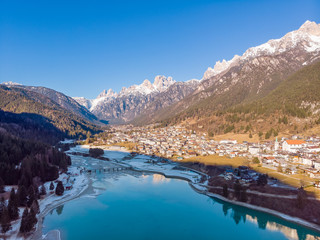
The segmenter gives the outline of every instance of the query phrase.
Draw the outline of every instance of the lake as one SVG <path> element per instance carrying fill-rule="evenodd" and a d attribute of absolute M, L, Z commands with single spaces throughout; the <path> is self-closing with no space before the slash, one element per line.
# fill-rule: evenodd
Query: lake
<path fill-rule="evenodd" d="M 320 234 L 306 228 L 280 219 L 271 215 L 226 203 L 197 193 L 192 189 L 186 181 L 166 178 L 158 174 L 145 174 L 134 172 L 124 173 L 98 173 L 91 176 L 93 183 L 85 195 L 69 202 L 53 210 L 45 217 L 43 233 L 56 229 L 60 229 L 62 239 L 76 240 L 81 239 L 134 239 L 156 239 L 236 239 L 320 239 Z"/>

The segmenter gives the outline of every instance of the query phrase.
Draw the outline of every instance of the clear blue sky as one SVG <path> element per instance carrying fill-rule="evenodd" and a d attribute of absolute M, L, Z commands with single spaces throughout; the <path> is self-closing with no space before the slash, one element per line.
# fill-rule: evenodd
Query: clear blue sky
<path fill-rule="evenodd" d="M 0 82 L 9 81 L 18 82 L 26 85 L 47 86 L 71 96 L 82 96 L 93 99 L 104 89 L 112 88 L 118 92 L 122 87 L 140 83 L 146 78 L 152 81 L 157 74 L 171 76 L 178 81 L 184 81 L 194 78 L 202 78 L 204 71 L 218 60 L 231 59 L 234 54 L 241 55 L 247 48 L 261 44 L 272 38 L 279 38 L 288 32 L 296 29 L 308 19 L 320 23 L 320 0 L 271 0 L 241 1 L 169 0 L 127 1 L 121 0 L 107 1 L 64 1 L 0 0 Z"/>

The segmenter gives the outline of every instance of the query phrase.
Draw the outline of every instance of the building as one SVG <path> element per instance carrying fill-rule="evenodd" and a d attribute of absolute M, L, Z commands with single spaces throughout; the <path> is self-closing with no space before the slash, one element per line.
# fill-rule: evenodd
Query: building
<path fill-rule="evenodd" d="M 248 150 L 251 155 L 257 155 L 258 154 L 260 149 L 258 148 L 260 147 L 253 146 L 249 146 L 249 149 Z"/>
<path fill-rule="evenodd" d="M 276 139 L 274 149 L 276 151 L 280 150 L 279 149 L 279 143 L 277 137 Z"/>
<path fill-rule="evenodd" d="M 306 142 L 303 140 L 285 140 L 282 144 L 282 150 L 285 151 L 294 153 L 298 152 L 298 151 L 306 146 Z"/>

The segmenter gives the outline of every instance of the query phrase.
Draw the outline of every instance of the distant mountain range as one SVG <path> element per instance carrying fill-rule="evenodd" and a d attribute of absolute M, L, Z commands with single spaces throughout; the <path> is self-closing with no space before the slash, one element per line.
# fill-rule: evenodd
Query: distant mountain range
<path fill-rule="evenodd" d="M 236 55 L 230 60 L 218 61 L 213 68 L 209 67 L 200 81 L 195 79 L 184 82 L 176 82 L 172 77 L 156 76 L 152 84 L 149 80 L 144 80 L 141 84 L 122 89 L 118 94 L 111 89 L 102 91 L 97 98 L 92 100 L 81 97 L 72 98 L 48 88 L 24 86 L 12 83 L 5 83 L 0 86 L 0 109 L 16 113 L 26 112 L 38 114 L 47 118 L 60 130 L 70 135 L 84 135 L 96 131 L 103 120 L 108 121 L 113 124 L 129 123 L 138 124 L 158 123 L 167 124 L 184 123 L 195 126 L 204 126 L 206 131 L 223 132 L 232 129 L 239 132 L 244 131 L 245 125 L 256 124 L 252 122 L 261 117 L 260 122 L 264 122 L 268 119 L 270 124 L 264 124 L 265 129 L 275 125 L 271 124 L 275 119 L 271 118 L 269 114 L 279 117 L 286 115 L 298 118 L 308 118 L 317 119 L 320 112 L 320 100 L 317 95 L 319 78 L 317 77 L 320 58 L 320 25 L 314 22 L 306 21 L 299 29 L 288 33 L 279 39 L 271 40 L 259 46 L 250 48 L 241 56 Z"/>
<path fill-rule="evenodd" d="M 141 85 L 135 85 L 128 88 L 123 88 L 120 93 L 116 93 L 111 90 L 103 91 L 94 101 L 83 98 L 73 98 L 99 118 L 107 120 L 113 123 L 136 123 L 141 124 L 161 121 L 170 119 L 174 121 L 197 117 L 207 116 L 218 110 L 224 110 L 239 104 L 249 103 L 264 97 L 279 86 L 284 80 L 301 68 L 320 60 L 320 25 L 314 22 L 306 21 L 299 29 L 289 33 L 280 39 L 272 40 L 259 46 L 250 48 L 241 56 L 236 55 L 229 61 L 217 62 L 213 68 L 208 68 L 201 80 L 193 80 L 185 82 L 175 82 L 171 77 L 157 76 L 153 84 L 146 79 Z"/>
<path fill-rule="evenodd" d="M 156 111 L 179 101 L 193 92 L 200 81 L 196 80 L 192 80 L 187 82 L 176 82 L 170 77 L 160 76 L 156 76 L 153 83 L 148 80 L 144 80 L 142 84 L 138 85 L 134 85 L 128 88 L 123 88 L 119 93 L 115 93 L 112 89 L 104 90 L 96 99 L 90 100 L 80 97 L 73 98 L 79 103 L 87 108 L 98 117 L 109 121 L 112 123 L 123 123 L 131 121 L 142 114 L 151 114 Z"/>

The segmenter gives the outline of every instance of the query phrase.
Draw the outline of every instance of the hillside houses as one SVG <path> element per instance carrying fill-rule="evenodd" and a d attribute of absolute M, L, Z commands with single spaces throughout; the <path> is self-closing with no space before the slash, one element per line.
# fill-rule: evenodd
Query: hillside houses
<path fill-rule="evenodd" d="M 172 126 L 160 128 L 151 125 L 142 127 L 126 126 L 113 127 L 110 131 L 112 137 L 104 141 L 104 143 L 115 145 L 118 143 L 128 142 L 133 145 L 133 151 L 149 155 L 156 155 L 168 158 L 174 158 L 179 160 L 201 156 L 214 155 L 223 156 L 231 158 L 238 157 L 242 157 L 250 159 L 257 157 L 263 166 L 277 170 L 281 167 L 283 172 L 289 174 L 295 174 L 297 171 L 297 167 L 309 176 L 320 177 L 318 173 L 320 170 L 320 137 L 310 137 L 303 141 L 301 137 L 295 136 L 290 139 L 283 138 L 279 141 L 266 141 L 258 143 L 251 143 L 247 142 L 239 143 L 235 140 L 228 139 L 217 141 L 208 138 L 206 134 L 192 131 L 180 126 Z"/>

